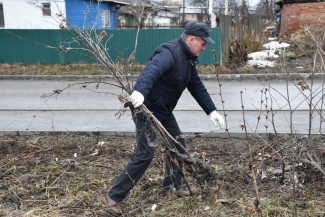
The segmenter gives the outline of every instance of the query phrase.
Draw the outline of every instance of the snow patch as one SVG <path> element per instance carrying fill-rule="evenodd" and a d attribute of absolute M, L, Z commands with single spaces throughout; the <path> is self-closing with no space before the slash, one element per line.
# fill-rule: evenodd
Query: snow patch
<path fill-rule="evenodd" d="M 274 67 L 275 65 L 275 59 L 279 58 L 279 55 L 275 54 L 277 53 L 282 53 L 285 49 L 286 48 L 290 46 L 290 44 L 286 43 L 278 43 L 280 42 L 274 40 L 274 38 L 270 38 L 268 43 L 264 44 L 263 47 L 267 50 L 264 50 L 248 54 L 248 60 L 247 64 L 256 67 L 261 68 L 270 67 Z"/>
<path fill-rule="evenodd" d="M 255 53 L 248 54 L 248 58 L 250 59 L 257 60 L 262 60 L 275 59 L 279 57 L 275 52 L 274 50 L 262 50 L 264 51 L 253 52 Z"/>
<path fill-rule="evenodd" d="M 270 50 L 277 50 L 285 48 L 290 46 L 290 44 L 285 43 L 281 42 L 283 43 L 279 43 L 278 41 L 272 41 L 263 45 L 264 48 Z"/>
<path fill-rule="evenodd" d="M 257 68 L 273 67 L 275 66 L 275 61 L 265 60 L 248 60 L 248 62 L 247 62 L 249 65 L 259 67 Z"/>

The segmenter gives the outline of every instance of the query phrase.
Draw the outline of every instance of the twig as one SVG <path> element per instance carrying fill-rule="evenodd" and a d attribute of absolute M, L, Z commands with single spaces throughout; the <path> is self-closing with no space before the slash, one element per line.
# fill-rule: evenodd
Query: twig
<path fill-rule="evenodd" d="M 306 163 L 310 164 L 320 171 L 323 175 L 325 175 L 325 171 L 321 166 L 319 163 L 315 162 L 314 158 L 313 158 L 311 153 L 309 152 L 311 151 L 307 151 L 307 155 L 308 159 L 303 159 L 302 161 Z"/>
<path fill-rule="evenodd" d="M 258 216 L 262 216 L 262 213 L 260 209 L 260 199 L 256 177 L 254 169 L 254 164 L 252 154 L 251 144 L 247 140 L 249 152 L 249 167 L 251 174 L 253 178 L 254 185 L 256 196 L 256 198 L 254 202 L 255 208 L 255 210 L 258 215 Z"/>

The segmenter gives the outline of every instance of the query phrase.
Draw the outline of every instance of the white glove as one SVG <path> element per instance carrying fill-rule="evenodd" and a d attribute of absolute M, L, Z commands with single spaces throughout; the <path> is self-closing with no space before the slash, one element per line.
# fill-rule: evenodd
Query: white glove
<path fill-rule="evenodd" d="M 210 119 L 216 127 L 219 125 L 220 129 L 224 129 L 224 119 L 222 115 L 220 115 L 216 110 L 212 112 L 211 112 L 209 116 L 210 116 Z"/>
<path fill-rule="evenodd" d="M 141 93 L 137 91 L 133 91 L 131 95 L 130 96 L 130 101 L 131 101 L 133 106 L 135 107 L 133 108 L 136 108 L 142 105 L 144 101 L 144 97 Z"/>

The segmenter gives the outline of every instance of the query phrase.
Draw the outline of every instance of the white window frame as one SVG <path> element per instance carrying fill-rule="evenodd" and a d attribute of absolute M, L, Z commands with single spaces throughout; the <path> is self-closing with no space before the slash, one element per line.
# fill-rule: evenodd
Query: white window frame
<path fill-rule="evenodd" d="M 111 27 L 110 18 L 110 11 L 108 10 L 103 10 L 101 13 L 102 27 Z"/>
<path fill-rule="evenodd" d="M 43 16 L 51 16 L 51 3 L 42 3 L 42 10 Z"/>

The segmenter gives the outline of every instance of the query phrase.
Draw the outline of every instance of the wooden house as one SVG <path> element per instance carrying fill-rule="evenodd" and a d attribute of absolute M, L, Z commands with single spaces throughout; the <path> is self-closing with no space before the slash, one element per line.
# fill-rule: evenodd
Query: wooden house
<path fill-rule="evenodd" d="M 119 8 L 127 4 L 121 1 L 109 0 L 100 0 L 96 1 L 92 0 L 13 0 L 0 0 L 0 28 L 7 29 L 60 29 L 60 19 L 66 19 L 71 24 L 80 28 L 112 29 L 116 29 L 116 14 Z"/>

